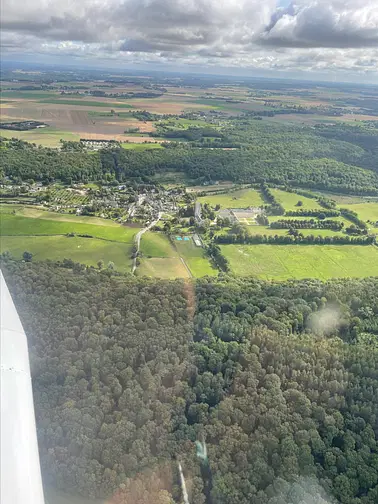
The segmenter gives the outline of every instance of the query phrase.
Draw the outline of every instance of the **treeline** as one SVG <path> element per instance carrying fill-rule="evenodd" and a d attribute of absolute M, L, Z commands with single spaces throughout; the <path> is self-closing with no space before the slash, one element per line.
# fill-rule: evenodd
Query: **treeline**
<path fill-rule="evenodd" d="M 216 244 L 212 243 L 206 247 L 205 252 L 207 256 L 208 256 L 217 268 L 221 271 L 225 272 L 229 272 L 230 268 L 228 260 L 221 252 L 221 251 L 220 247 Z"/>
<path fill-rule="evenodd" d="M 341 208 L 340 211 L 341 215 L 345 218 L 349 220 L 358 227 L 362 229 L 366 229 L 367 228 L 367 224 L 359 218 L 357 213 L 352 210 L 344 208 Z"/>
<path fill-rule="evenodd" d="M 266 208 L 266 212 L 270 215 L 283 215 L 285 214 L 285 210 L 281 203 L 278 202 L 269 187 L 266 183 L 262 183 L 260 188 L 262 196 L 265 202 L 266 202 L 270 205 Z"/>
<path fill-rule="evenodd" d="M 264 235 L 258 234 L 250 235 L 246 233 L 240 234 L 235 234 L 231 233 L 227 234 L 221 234 L 214 237 L 214 241 L 219 244 L 271 244 L 290 245 L 294 244 L 313 245 L 328 245 L 332 244 L 339 245 L 370 245 L 375 243 L 375 236 L 361 236 L 351 237 L 348 235 L 322 236 L 318 236 L 311 234 L 305 236 L 295 229 L 294 229 L 286 235 Z"/>
<path fill-rule="evenodd" d="M 378 347 L 376 333 L 378 318 L 378 279 L 355 280 L 266 282 L 251 278 L 207 278 L 193 282 L 137 279 L 91 268 L 62 268 L 50 263 L 17 262 L 4 258 L 2 267 L 29 340 L 36 415 L 42 469 L 45 481 L 67 491 L 89 497 L 111 496 L 119 504 L 171 503 L 182 501 L 176 458 L 180 461 L 187 479 L 190 503 L 275 504 L 279 502 L 320 502 L 319 488 L 309 482 L 315 477 L 337 501 L 343 504 L 376 504 L 378 497 L 378 452 L 376 414 L 378 410 Z M 205 487 L 193 442 L 206 440 L 213 487 Z"/>
<path fill-rule="evenodd" d="M 326 218 L 329 217 L 335 217 L 340 216 L 341 212 L 337 210 L 325 209 L 300 209 L 298 210 L 290 211 L 286 211 L 285 214 L 286 216 L 301 217 L 316 217 L 321 220 Z"/>
<path fill-rule="evenodd" d="M 378 194 L 378 175 L 370 171 L 348 165 L 329 159 L 296 159 L 269 145 L 265 146 L 254 145 L 246 149 L 225 150 L 187 147 L 182 142 L 173 148 L 139 151 L 129 150 L 113 147 L 93 153 L 79 152 L 61 152 L 55 149 L 39 148 L 25 142 L 14 140 L 4 142 L 6 147 L 2 151 L 2 174 L 17 180 L 60 180 L 64 181 L 109 180 L 115 179 L 122 182 L 131 178 L 146 180 L 153 175 L 169 172 L 183 172 L 190 179 L 197 183 L 210 182 L 216 180 L 231 180 L 239 183 L 260 184 L 267 182 L 278 185 L 284 185 L 344 193 L 366 194 L 371 195 Z"/>
<path fill-rule="evenodd" d="M 148 134 L 152 137 L 156 137 L 175 138 L 182 138 L 188 141 L 198 141 L 210 137 L 218 138 L 223 139 L 223 134 L 217 130 L 213 128 L 206 127 L 202 128 L 198 127 L 191 127 L 186 129 L 170 130 L 164 130 L 163 128 L 159 128 L 157 132 L 152 132 Z"/>
<path fill-rule="evenodd" d="M 336 231 L 340 231 L 344 227 L 344 223 L 339 221 L 328 219 L 324 220 L 316 219 L 318 220 L 312 219 L 299 220 L 297 219 L 282 219 L 270 223 L 270 228 L 279 229 L 288 229 L 292 228 L 299 229 L 330 229 Z"/>
<path fill-rule="evenodd" d="M 157 98 L 163 96 L 164 92 L 150 92 L 146 91 L 140 92 L 116 93 L 108 93 L 102 90 L 96 90 L 90 90 L 88 94 L 95 97 L 117 98 L 122 99 L 126 99 L 145 98 L 149 99 L 150 98 Z M 68 92 L 63 94 L 69 94 Z"/>

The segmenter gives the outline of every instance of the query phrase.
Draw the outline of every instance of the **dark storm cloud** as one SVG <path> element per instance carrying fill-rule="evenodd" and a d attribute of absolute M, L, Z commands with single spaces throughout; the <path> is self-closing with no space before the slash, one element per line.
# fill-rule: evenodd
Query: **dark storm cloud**
<path fill-rule="evenodd" d="M 144 52 L 161 51 L 189 51 L 198 47 L 200 51 L 221 52 L 232 52 L 232 43 L 236 52 L 242 47 L 254 43 L 277 47 L 336 47 L 341 48 L 378 47 L 378 0 L 296 0 L 285 9 L 276 7 L 276 0 L 227 0 L 223 2 L 215 0 L 90 0 L 59 2 L 55 0 L 25 0 L 22 9 L 16 0 L 3 0 L 2 30 L 30 34 L 42 39 L 60 41 L 77 41 L 93 43 L 118 42 L 118 49 L 124 51 Z"/>

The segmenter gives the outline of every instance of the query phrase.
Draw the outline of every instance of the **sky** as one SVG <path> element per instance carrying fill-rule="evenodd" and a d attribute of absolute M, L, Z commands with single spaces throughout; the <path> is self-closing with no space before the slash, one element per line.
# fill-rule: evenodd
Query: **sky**
<path fill-rule="evenodd" d="M 368 83 L 378 83 L 378 0 L 248 0 L 21 0 L 1 0 L 1 7 L 1 56 L 3 60 L 29 61 L 80 65 L 94 67 L 167 70 L 244 75 L 287 77 Z"/>

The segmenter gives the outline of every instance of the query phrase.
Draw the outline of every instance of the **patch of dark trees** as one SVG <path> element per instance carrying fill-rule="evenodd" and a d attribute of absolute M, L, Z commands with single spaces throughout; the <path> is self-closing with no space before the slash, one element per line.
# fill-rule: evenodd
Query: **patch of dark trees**
<path fill-rule="evenodd" d="M 288 235 L 273 235 L 275 236 L 260 234 L 253 235 L 243 234 L 221 234 L 214 237 L 214 241 L 218 244 L 269 244 L 290 245 L 294 244 L 311 245 L 370 245 L 376 243 L 376 239 L 375 236 L 362 236 L 352 237 L 348 235 L 322 236 L 317 236 L 312 234 L 304 236 L 296 228 L 291 228 Z"/>

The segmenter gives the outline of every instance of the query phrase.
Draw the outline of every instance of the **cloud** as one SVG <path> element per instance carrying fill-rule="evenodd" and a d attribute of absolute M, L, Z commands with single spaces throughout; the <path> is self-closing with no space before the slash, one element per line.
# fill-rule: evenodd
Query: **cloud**
<path fill-rule="evenodd" d="M 62 54 L 80 58 L 117 60 L 122 63 L 151 61 L 155 62 L 205 65 L 293 71 L 340 71 L 364 75 L 377 73 L 378 47 L 378 0 L 295 0 L 287 8 L 277 7 L 277 0 L 138 0 L 34 0 L 24 0 L 21 8 L 18 0 L 2 0 L 2 24 L 3 54 Z"/>
<path fill-rule="evenodd" d="M 299 2 L 290 4 L 287 9 L 278 9 L 272 16 L 271 21 L 259 39 L 260 43 L 282 47 L 306 47 L 347 48 L 378 47 L 378 0 L 299 0 Z"/>

